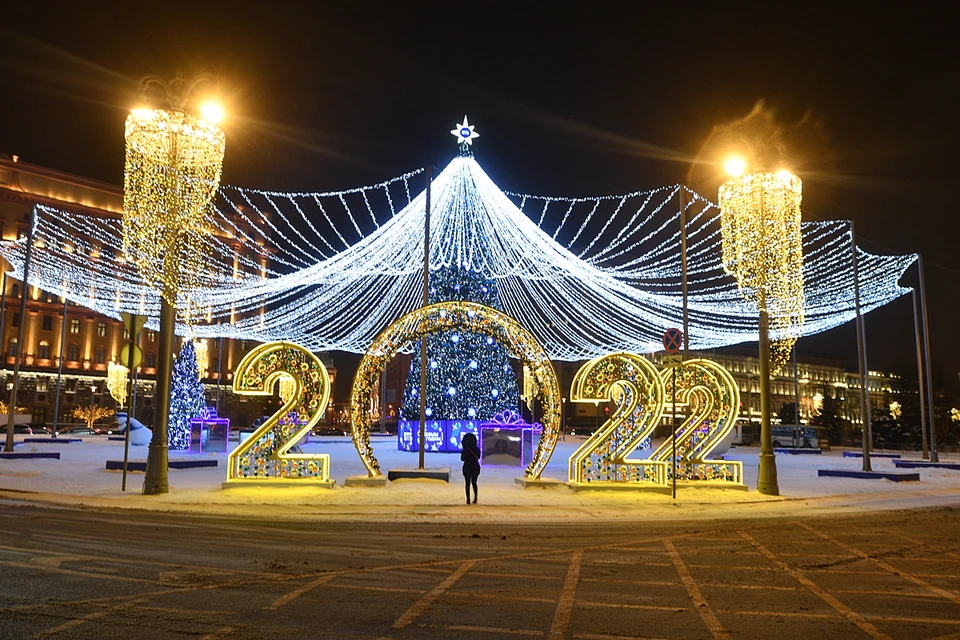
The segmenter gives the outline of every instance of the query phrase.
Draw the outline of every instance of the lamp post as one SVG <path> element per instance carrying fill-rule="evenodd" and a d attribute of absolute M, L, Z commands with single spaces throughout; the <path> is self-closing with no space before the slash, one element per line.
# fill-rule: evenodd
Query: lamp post
<path fill-rule="evenodd" d="M 803 319 L 804 308 L 800 211 L 802 184 L 799 178 L 784 170 L 773 172 L 767 170 L 769 151 L 780 150 L 778 145 L 743 141 L 751 152 L 753 170 L 747 173 L 748 163 L 735 159 L 727 163 L 727 170 L 733 177 L 720 187 L 718 199 L 721 211 L 722 255 L 724 269 L 735 277 L 742 295 L 756 304 L 759 315 L 759 361 L 761 428 L 761 450 L 759 459 L 758 492 L 769 495 L 779 495 L 776 463 L 772 443 L 770 388 L 771 345 L 770 340 L 771 321 L 779 339 L 773 347 L 783 362 L 788 355 Z"/>
<path fill-rule="evenodd" d="M 143 487 L 143 494 L 161 494 L 169 491 L 167 473 L 168 422 L 175 324 L 179 294 L 197 286 L 203 267 L 203 244 L 209 233 L 205 223 L 207 208 L 219 184 L 225 143 L 224 132 L 215 125 L 223 113 L 213 105 L 204 106 L 202 118 L 186 113 L 184 109 L 193 91 L 201 84 L 214 82 L 211 76 L 199 76 L 187 83 L 178 71 L 176 78 L 170 82 L 153 75 L 144 77 L 139 85 L 144 96 L 151 87 L 158 87 L 165 93 L 170 109 L 134 109 L 126 121 L 126 154 L 123 227 L 125 257 L 136 266 L 144 280 L 161 294 L 156 391 L 156 416 Z"/>

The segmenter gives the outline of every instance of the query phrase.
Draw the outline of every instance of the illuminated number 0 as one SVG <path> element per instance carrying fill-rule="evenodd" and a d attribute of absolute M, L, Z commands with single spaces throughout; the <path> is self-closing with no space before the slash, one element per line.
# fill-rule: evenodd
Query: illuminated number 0
<path fill-rule="evenodd" d="M 330 379 L 326 368 L 315 355 L 299 345 L 286 342 L 271 342 L 259 346 L 245 356 L 235 371 L 234 392 L 241 395 L 272 395 L 276 383 L 284 378 L 288 381 L 282 394 L 283 406 L 228 455 L 228 484 L 295 481 L 301 483 L 331 484 L 329 478 L 330 465 L 329 454 L 294 454 L 288 453 L 323 416 L 330 398 Z"/>

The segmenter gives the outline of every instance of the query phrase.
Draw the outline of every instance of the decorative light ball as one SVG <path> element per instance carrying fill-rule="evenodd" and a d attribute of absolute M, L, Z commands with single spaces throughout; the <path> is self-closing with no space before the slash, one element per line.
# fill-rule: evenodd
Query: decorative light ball
<path fill-rule="evenodd" d="M 453 334 L 450 339 L 452 343 L 458 343 L 460 340 L 460 336 L 457 334 Z"/>
<path fill-rule="evenodd" d="M 425 415 L 429 417 L 430 416 L 432 416 L 433 410 L 432 412 L 432 408 L 427 407 L 425 410 Z"/>
<path fill-rule="evenodd" d="M 438 362 L 434 360 L 432 360 L 430 364 L 431 369 L 437 369 L 438 367 Z"/>
<path fill-rule="evenodd" d="M 498 397 L 499 393 L 498 389 L 495 388 L 491 390 L 491 396 L 494 397 Z"/>
<path fill-rule="evenodd" d="M 486 342 L 488 345 L 492 345 L 494 342 L 493 338 L 491 337 L 487 337 Z"/>
<path fill-rule="evenodd" d="M 450 386 L 447 390 L 448 395 L 452 396 L 456 395 L 456 389 L 454 386 Z"/>
<path fill-rule="evenodd" d="M 471 417 L 475 417 L 476 415 L 476 409 L 474 408 L 469 408 L 468 411 L 468 416 Z"/>
<path fill-rule="evenodd" d="M 475 360 L 471 360 L 469 363 L 469 367 L 472 369 L 477 369 L 478 367 L 478 362 Z"/>

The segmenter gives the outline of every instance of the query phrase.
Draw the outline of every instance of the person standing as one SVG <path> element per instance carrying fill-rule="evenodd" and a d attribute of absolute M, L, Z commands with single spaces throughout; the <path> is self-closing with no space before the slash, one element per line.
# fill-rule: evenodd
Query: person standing
<path fill-rule="evenodd" d="M 473 503 L 477 504 L 477 481 L 481 470 L 480 459 L 481 453 L 478 446 L 477 436 L 472 433 L 468 433 L 463 436 L 461 443 L 462 447 L 461 460 L 463 462 L 462 471 L 465 481 L 466 503 L 471 505 L 471 483 L 473 488 Z"/>

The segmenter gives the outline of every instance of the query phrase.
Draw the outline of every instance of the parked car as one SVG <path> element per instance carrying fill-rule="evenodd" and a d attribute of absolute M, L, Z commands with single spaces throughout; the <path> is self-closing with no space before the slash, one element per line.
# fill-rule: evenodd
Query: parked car
<path fill-rule="evenodd" d="M 65 433 L 73 436 L 96 435 L 100 435 L 104 432 L 97 427 L 91 428 L 81 425 L 82 426 L 68 427 L 61 430 L 61 433 Z"/>
<path fill-rule="evenodd" d="M 314 427 L 311 431 L 312 435 L 321 436 L 343 436 L 347 434 L 347 432 L 341 428 L 330 425 L 319 425 Z"/>

